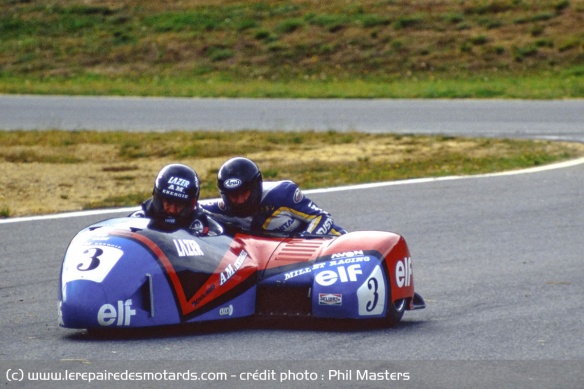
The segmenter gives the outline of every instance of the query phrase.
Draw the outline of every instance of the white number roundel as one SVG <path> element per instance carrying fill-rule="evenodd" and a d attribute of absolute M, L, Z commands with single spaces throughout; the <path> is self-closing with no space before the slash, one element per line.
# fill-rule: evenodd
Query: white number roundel
<path fill-rule="evenodd" d="M 68 250 L 64 263 L 62 278 L 62 284 L 79 279 L 90 280 L 98 283 L 103 281 L 107 275 L 123 255 L 123 251 L 117 248 L 108 246 L 79 246 Z"/>
<path fill-rule="evenodd" d="M 358 288 L 357 292 L 359 311 L 360 316 L 382 315 L 386 302 L 386 284 L 382 269 L 377 265 L 369 276 L 367 277 L 365 282 Z"/>

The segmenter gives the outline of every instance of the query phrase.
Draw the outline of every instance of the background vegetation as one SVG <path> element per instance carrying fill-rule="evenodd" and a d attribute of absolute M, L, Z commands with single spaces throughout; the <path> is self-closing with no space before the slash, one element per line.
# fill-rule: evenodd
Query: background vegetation
<path fill-rule="evenodd" d="M 584 98 L 584 0 L 196 0 L 3 0 L 0 4 L 0 93 L 227 97 L 458 98 Z M 221 163 L 235 153 L 248 155 L 259 163 L 267 179 L 294 179 L 304 188 L 419 177 L 482 173 L 533 166 L 584 155 L 583 145 L 531 141 L 335 133 L 264 133 L 249 131 L 238 133 L 175 133 L 69 132 L 58 131 L 0 132 L 0 217 L 5 217 L 102 207 L 135 205 L 149 196 L 153 178 L 163 164 L 180 161 L 196 168 L 203 181 L 202 197 L 216 197 L 215 174 Z"/>
<path fill-rule="evenodd" d="M 293 179 L 304 189 L 330 187 L 353 183 L 363 183 L 423 177 L 485 173 L 537 166 L 584 155 L 584 145 L 546 141 L 454 138 L 442 136 L 424 136 L 343 132 L 282 132 L 240 131 L 236 136 L 231 132 L 186 132 L 154 133 L 77 131 L 0 131 L 0 188 L 0 217 L 17 216 L 106 207 L 136 206 L 150 196 L 154 178 L 162 166 L 168 163 L 182 162 L 196 169 L 202 181 L 201 198 L 217 198 L 216 177 L 218 169 L 225 160 L 235 155 L 246 155 L 258 163 L 266 180 Z"/>
<path fill-rule="evenodd" d="M 0 93 L 118 94 L 123 95 L 323 97 L 500 97 L 555 98 L 584 96 L 584 0 L 578 0 L 359 0 L 318 1 L 314 0 L 212 0 L 115 0 L 3 0 L 0 5 Z"/>

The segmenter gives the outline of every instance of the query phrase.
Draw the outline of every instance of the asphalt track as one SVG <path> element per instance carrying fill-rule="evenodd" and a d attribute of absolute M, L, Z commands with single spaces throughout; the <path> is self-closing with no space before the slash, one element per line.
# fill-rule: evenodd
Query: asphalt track
<path fill-rule="evenodd" d="M 539 138 L 584 141 L 584 100 L 547 101 L 507 100 L 447 100 L 349 99 L 345 100 L 325 99 L 216 99 L 194 98 L 129 98 L 107 97 L 31 96 L 0 95 L 0 128 L 8 130 L 28 129 L 109 130 L 139 131 L 202 130 L 219 130 L 231 131 L 243 129 L 276 130 L 356 131 L 477 136 Z"/>
<path fill-rule="evenodd" d="M 65 248 L 74 234 L 87 224 L 116 214 L 75 214 L 52 218 L 22 219 L 0 222 L 0 358 L 2 379 L 6 383 L 23 371 L 95 372 L 124 370 L 158 372 L 167 371 L 209 373 L 229 372 L 226 382 L 216 373 L 213 381 L 165 382 L 164 386 L 199 387 L 243 387 L 518 388 L 581 388 L 584 381 L 584 236 L 584 160 L 568 164 L 516 174 L 411 181 L 309 192 L 311 198 L 334 215 L 335 219 L 348 230 L 386 230 L 398 232 L 407 239 L 412 256 L 416 290 L 427 300 L 426 310 L 407 312 L 397 328 L 368 328 L 316 327 L 303 323 L 283 322 L 272 327 L 261 324 L 257 328 L 244 321 L 224 325 L 202 326 L 187 330 L 164 330 L 123 338 L 94 338 L 82 331 L 62 329 L 57 326 L 57 293 L 60 264 Z M 560 133 L 582 139 L 582 127 L 554 129 L 554 119 L 549 117 L 549 130 L 536 137 L 555 137 Z M 86 387 L 122 386 L 159 387 L 162 382 L 93 382 Z M 26 379 L 18 387 L 77 387 L 80 381 L 34 383 Z M 365 379 L 364 371 L 380 373 L 377 380 Z M 386 373 L 407 373 L 408 379 Z"/>

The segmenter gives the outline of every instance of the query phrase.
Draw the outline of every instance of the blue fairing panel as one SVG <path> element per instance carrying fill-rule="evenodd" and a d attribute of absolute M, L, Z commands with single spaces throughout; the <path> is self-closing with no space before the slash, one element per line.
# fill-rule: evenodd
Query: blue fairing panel
<path fill-rule="evenodd" d="M 312 309 L 311 316 L 327 318 L 376 318 L 385 316 L 389 283 L 386 273 L 383 269 L 383 260 L 379 253 L 375 251 L 362 252 L 320 257 L 314 262 L 292 265 L 282 269 L 281 273 L 269 275 L 260 282 L 261 287 L 272 287 L 274 291 L 286 288 L 305 288 L 310 296 Z"/>
<path fill-rule="evenodd" d="M 385 307 L 387 300 L 387 289 L 389 288 L 385 273 L 382 268 L 382 261 L 374 255 L 363 255 L 358 257 L 346 258 L 338 258 L 315 264 L 313 271 L 314 278 L 312 298 L 312 304 L 313 316 L 318 317 L 343 318 L 368 318 L 383 317 L 385 313 Z"/>
<path fill-rule="evenodd" d="M 102 240 L 97 236 L 77 245 L 73 241 L 67 252 L 63 265 L 60 310 L 61 325 L 72 328 L 105 327 L 137 327 L 180 323 L 174 297 L 167 280 L 160 267 L 148 250 L 136 242 L 122 237 L 108 237 L 107 241 Z"/>
<path fill-rule="evenodd" d="M 255 313 L 256 288 L 254 285 L 253 287 L 244 292 L 230 301 L 206 313 L 188 321 L 189 322 L 195 322 L 211 320 L 217 320 L 231 318 L 237 318 L 250 316 Z"/>

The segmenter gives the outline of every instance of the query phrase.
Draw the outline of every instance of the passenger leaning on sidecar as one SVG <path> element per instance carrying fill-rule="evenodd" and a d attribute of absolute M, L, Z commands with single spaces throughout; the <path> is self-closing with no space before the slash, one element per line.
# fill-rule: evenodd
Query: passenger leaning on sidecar
<path fill-rule="evenodd" d="M 179 229 L 184 229 L 196 235 L 210 235 L 210 224 L 212 228 L 211 234 L 215 235 L 220 233 L 220 226 L 209 218 L 198 205 L 198 201 L 200 190 L 200 183 L 197 173 L 190 167 L 180 164 L 171 164 L 166 166 L 159 172 L 155 181 L 151 198 L 142 203 L 142 209 L 129 215 L 131 217 L 152 218 L 150 228 L 166 231 L 173 231 Z"/>
<path fill-rule="evenodd" d="M 276 232 L 292 234 L 303 233 L 322 235 L 340 235 L 347 232 L 335 223 L 330 214 L 319 207 L 302 193 L 298 185 L 289 180 L 275 181 L 264 181 L 259 167 L 249 159 L 241 157 L 236 157 L 225 162 L 218 171 L 217 184 L 221 197 L 218 201 L 202 204 L 203 208 L 215 219 L 221 223 L 240 229 L 258 233 L 269 232 Z"/>

